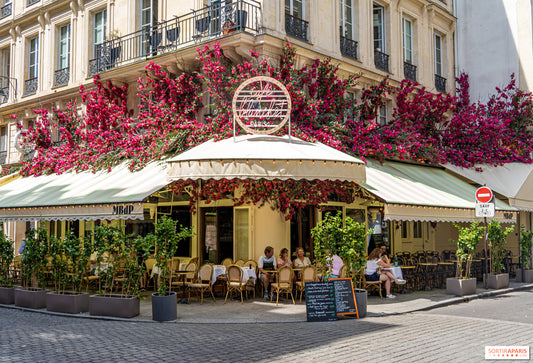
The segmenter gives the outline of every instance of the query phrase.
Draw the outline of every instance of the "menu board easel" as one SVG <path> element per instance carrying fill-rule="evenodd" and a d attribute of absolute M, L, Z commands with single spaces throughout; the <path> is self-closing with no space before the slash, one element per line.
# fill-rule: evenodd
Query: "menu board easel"
<path fill-rule="evenodd" d="M 359 315 L 353 287 L 353 283 L 351 278 L 332 278 L 328 279 L 334 283 L 336 306 L 336 315 L 356 315 L 359 320 Z"/>

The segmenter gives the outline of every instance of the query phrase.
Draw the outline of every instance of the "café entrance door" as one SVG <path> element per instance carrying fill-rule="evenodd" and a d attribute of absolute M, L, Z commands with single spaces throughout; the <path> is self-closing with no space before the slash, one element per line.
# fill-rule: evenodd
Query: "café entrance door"
<path fill-rule="evenodd" d="M 223 259 L 228 257 L 233 259 L 233 207 L 218 207 L 214 208 L 201 208 L 201 221 L 202 229 L 201 242 L 203 263 L 208 263 L 219 264 Z"/>
<path fill-rule="evenodd" d="M 315 211 L 314 207 L 307 206 L 305 207 L 300 207 L 292 217 L 291 220 L 291 245 L 290 256 L 293 261 L 296 257 L 294 254 L 298 247 L 302 247 L 306 255 L 311 259 L 313 259 L 313 246 L 311 236 L 311 230 L 315 225 Z"/>

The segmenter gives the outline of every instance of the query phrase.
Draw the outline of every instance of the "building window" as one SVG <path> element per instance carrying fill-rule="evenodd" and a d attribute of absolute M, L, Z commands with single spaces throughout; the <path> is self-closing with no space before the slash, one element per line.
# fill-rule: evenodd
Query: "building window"
<path fill-rule="evenodd" d="M 58 69 L 68 68 L 70 65 L 70 24 L 59 27 L 58 52 Z"/>
<path fill-rule="evenodd" d="M 373 31 L 374 49 L 384 53 L 386 52 L 385 45 L 385 34 L 384 13 L 384 9 L 382 5 L 373 4 Z"/>
<path fill-rule="evenodd" d="M 29 48 L 28 71 L 28 79 L 38 78 L 38 70 L 39 48 L 39 37 L 36 37 L 29 40 Z"/>
<path fill-rule="evenodd" d="M 7 127 L 3 126 L 1 126 L 0 129 L 0 152 L 4 152 L 7 151 Z"/>
<path fill-rule="evenodd" d="M 354 25 L 353 6 L 352 0 L 340 0 L 341 10 L 341 15 L 340 34 L 344 37 L 353 40 L 355 39 L 354 29 Z"/>
<path fill-rule="evenodd" d="M 414 221 L 413 224 L 413 238 L 422 238 L 422 222 L 418 221 Z"/>
<path fill-rule="evenodd" d="M 383 126 L 387 124 L 387 107 L 388 106 L 384 105 L 380 107 L 379 107 L 376 118 L 376 123 Z"/>
<path fill-rule="evenodd" d="M 305 17 L 304 0 L 285 0 L 285 13 L 297 18 L 301 19 L 305 19 Z"/>
<path fill-rule="evenodd" d="M 102 44 L 105 40 L 107 29 L 107 10 L 103 10 L 98 12 L 94 13 L 93 18 L 93 38 L 92 57 L 97 59 L 98 55 L 97 50 L 98 46 Z"/>
<path fill-rule="evenodd" d="M 408 63 L 413 64 L 413 36 L 412 21 L 408 19 L 404 18 L 403 21 L 403 45 L 404 57 L 404 61 Z"/>
<path fill-rule="evenodd" d="M 435 58 L 435 74 L 439 76 L 443 76 L 442 61 L 442 39 L 440 35 L 436 34 L 435 34 L 434 38 Z"/>
<path fill-rule="evenodd" d="M 285 30 L 288 35 L 306 41 L 308 40 L 307 32 L 308 28 L 308 23 L 305 19 L 305 4 L 304 0 L 285 0 Z"/>
<path fill-rule="evenodd" d="M 402 221 L 401 230 L 401 238 L 404 239 L 408 238 L 408 232 L 409 222 L 407 221 Z"/>

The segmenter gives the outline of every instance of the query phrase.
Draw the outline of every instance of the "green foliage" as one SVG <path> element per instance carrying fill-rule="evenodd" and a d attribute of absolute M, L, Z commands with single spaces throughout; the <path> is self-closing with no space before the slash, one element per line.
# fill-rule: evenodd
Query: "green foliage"
<path fill-rule="evenodd" d="M 0 286 L 5 286 L 9 287 L 13 286 L 13 280 L 9 274 L 9 269 L 14 257 L 14 242 L 9 239 L 4 233 L 2 228 L 0 226 Z"/>
<path fill-rule="evenodd" d="M 155 250 L 154 257 L 156 260 L 156 265 L 160 270 L 158 289 L 158 294 L 162 296 L 166 295 L 169 287 L 170 274 L 169 267 L 169 262 L 177 251 L 179 242 L 192 236 L 191 230 L 180 225 L 179 232 L 177 226 L 177 222 L 164 216 L 159 219 L 155 225 L 155 234 L 149 234 L 144 238 L 145 244 L 145 248 Z"/>
<path fill-rule="evenodd" d="M 457 244 L 457 249 L 456 253 L 457 259 L 457 266 L 456 277 L 460 279 L 468 279 L 470 276 L 470 272 L 472 260 L 477 245 L 484 234 L 484 228 L 478 224 L 480 222 L 472 222 L 470 226 L 464 227 L 454 224 L 454 226 L 459 230 L 459 236 L 458 240 L 453 242 Z M 464 270 L 462 265 L 466 263 Z"/>
<path fill-rule="evenodd" d="M 320 271 L 324 276 L 329 277 L 331 270 L 328 261 L 329 259 L 328 250 L 331 255 L 335 254 L 342 258 L 347 266 L 347 276 L 354 278 L 354 286 L 360 286 L 359 274 L 366 264 L 366 241 L 367 237 L 372 231 L 366 229 L 364 225 L 356 222 L 351 218 L 342 219 L 342 214 L 340 211 L 334 216 L 327 212 L 324 219 L 310 231 L 314 242 L 314 256 Z"/>
<path fill-rule="evenodd" d="M 44 287 L 46 266 L 47 261 L 45 257 L 48 253 L 48 244 L 47 231 L 42 225 L 36 230 L 31 228 L 28 232 L 25 241 L 24 256 L 22 264 L 22 284 L 23 288 L 27 289 L 31 287 L 42 288 Z"/>
<path fill-rule="evenodd" d="M 504 268 L 503 261 L 505 257 L 505 245 L 507 236 L 513 231 L 514 227 L 509 227 L 505 229 L 502 229 L 501 223 L 493 219 L 487 226 L 487 236 L 488 244 L 490 248 L 491 263 L 491 267 L 490 269 L 492 274 L 500 274 Z"/>
<path fill-rule="evenodd" d="M 524 230 L 525 226 L 521 226 L 521 237 L 519 241 L 522 256 L 523 260 L 523 269 L 532 269 L 532 259 L 533 237 L 533 232 L 529 230 Z"/>

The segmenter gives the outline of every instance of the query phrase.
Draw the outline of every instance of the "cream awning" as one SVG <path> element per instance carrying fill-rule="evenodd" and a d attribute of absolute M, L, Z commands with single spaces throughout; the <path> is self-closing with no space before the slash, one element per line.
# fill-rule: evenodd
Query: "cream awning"
<path fill-rule="evenodd" d="M 382 164 L 370 160 L 367 164 L 367 180 L 364 186 L 367 190 L 383 200 L 385 205 L 384 212 L 384 218 L 388 220 L 407 220 L 430 221 L 465 222 L 482 219 L 475 217 L 475 192 L 476 188 L 456 177 L 446 172 L 443 168 L 387 161 Z M 509 223 L 515 223 L 517 210 L 501 200 L 495 200 L 496 214 L 495 219 Z"/>
<path fill-rule="evenodd" d="M 533 211 L 533 164 L 517 163 L 508 163 L 501 166 L 478 165 L 477 167 L 469 168 L 465 168 L 454 166 L 450 164 L 443 165 L 448 169 L 457 174 L 473 181 L 478 184 L 487 186 L 497 193 L 508 198 L 510 205 L 520 210 Z M 480 168 L 482 171 L 475 170 Z"/>
<path fill-rule="evenodd" d="M 210 140 L 183 153 L 169 160 L 170 165 L 169 176 L 172 180 L 199 179 L 279 179 L 336 180 L 361 182 L 365 180 L 365 169 L 364 164 L 361 160 L 320 143 L 312 143 L 303 141 L 297 138 L 285 136 L 281 137 L 264 135 L 243 135 L 231 138 L 220 141 Z"/>
<path fill-rule="evenodd" d="M 47 220 L 85 220 L 108 219 L 143 219 L 143 201 L 151 194 L 169 184 L 166 173 L 166 163 L 151 163 L 141 170 L 133 172 L 129 171 L 126 165 L 119 165 L 110 171 L 70 173 L 20 178 L 12 181 L 0 187 L 0 220 L 8 221 Z"/>

